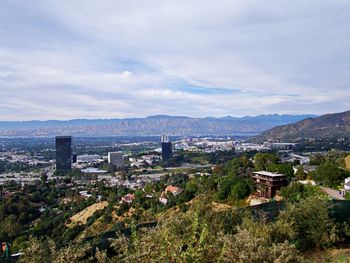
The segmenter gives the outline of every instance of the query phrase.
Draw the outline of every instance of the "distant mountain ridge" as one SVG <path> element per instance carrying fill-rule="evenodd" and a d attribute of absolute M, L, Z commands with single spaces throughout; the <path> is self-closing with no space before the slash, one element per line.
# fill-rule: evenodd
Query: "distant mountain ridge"
<path fill-rule="evenodd" d="M 74 136 L 109 136 L 138 135 L 159 135 L 163 133 L 167 133 L 173 135 L 229 135 L 246 134 L 254 135 L 278 125 L 282 125 L 299 121 L 306 118 L 315 117 L 315 115 L 281 115 L 276 114 L 272 115 L 261 115 L 253 117 L 248 116 L 242 117 L 235 117 L 229 116 L 218 118 L 211 117 L 201 118 L 197 118 L 182 116 L 177 116 L 157 115 L 144 118 L 110 119 L 78 119 L 63 121 L 56 120 L 40 121 L 0 121 L 0 136 L 52 136 L 66 134 L 70 134 Z"/>
<path fill-rule="evenodd" d="M 315 118 L 307 118 L 292 124 L 283 125 L 281 126 L 275 127 L 262 133 L 261 135 L 254 138 L 254 141 L 292 141 L 296 142 L 304 140 L 327 139 L 350 138 L 350 111 L 345 111 L 345 112 L 330 114 L 323 115 Z"/>

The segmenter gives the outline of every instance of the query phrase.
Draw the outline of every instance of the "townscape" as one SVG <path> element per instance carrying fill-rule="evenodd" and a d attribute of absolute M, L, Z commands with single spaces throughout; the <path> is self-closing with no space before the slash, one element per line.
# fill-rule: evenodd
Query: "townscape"
<path fill-rule="evenodd" d="M 3 250 L 9 249 L 14 257 L 27 258 L 27 242 L 39 242 L 43 237 L 53 239 L 58 246 L 73 242 L 103 238 L 104 235 L 126 231 L 134 226 L 153 225 L 164 221 L 178 209 L 185 213 L 193 208 L 193 203 L 210 202 L 210 210 L 229 211 L 235 208 L 246 208 L 250 207 L 264 210 L 260 206 L 278 204 L 285 200 L 305 197 L 309 195 L 322 196 L 327 199 L 340 201 L 350 199 L 350 158 L 346 152 L 341 150 L 305 152 L 306 147 L 297 143 L 277 142 L 251 143 L 248 139 L 216 136 L 179 138 L 163 135 L 162 136 L 144 140 L 130 138 L 126 141 L 115 139 L 95 140 L 91 137 L 86 147 L 72 136 L 58 136 L 54 138 L 44 138 L 40 147 L 28 148 L 26 141 L 32 138 L 24 139 L 22 147 L 16 141 L 16 148 L 11 148 L 11 140 L 3 138 L 0 161 L 0 189 L 2 206 L 0 239 L 3 243 Z"/>
<path fill-rule="evenodd" d="M 0 0 L 0 263 L 350 263 L 350 91 L 349 87 L 350 51 L 350 0 L 312 1 L 233 0 L 139 1 L 104 0 L 98 1 L 74 0 Z"/>

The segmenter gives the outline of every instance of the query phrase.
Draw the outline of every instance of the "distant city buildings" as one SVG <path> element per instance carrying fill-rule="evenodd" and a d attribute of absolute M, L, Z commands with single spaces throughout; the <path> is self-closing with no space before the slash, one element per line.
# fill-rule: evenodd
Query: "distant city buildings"
<path fill-rule="evenodd" d="M 290 150 L 294 149 L 297 145 L 296 143 L 287 143 L 289 142 L 281 143 L 273 143 L 267 142 L 263 145 L 270 148 L 273 150 Z"/>
<path fill-rule="evenodd" d="M 166 135 L 162 135 L 161 137 L 162 155 L 162 159 L 165 161 L 169 160 L 172 156 L 172 144 L 169 140 L 169 137 Z"/>
<path fill-rule="evenodd" d="M 82 155 L 78 155 L 77 158 L 77 163 L 98 163 L 103 161 L 103 160 L 100 155 L 96 154 L 84 154 Z"/>
<path fill-rule="evenodd" d="M 81 170 L 82 173 L 87 174 L 103 174 L 107 173 L 107 171 L 92 167 L 88 167 L 86 168 Z"/>
<path fill-rule="evenodd" d="M 112 164 L 118 167 L 124 166 L 123 165 L 123 153 L 121 152 L 109 152 L 108 155 L 108 163 Z"/>
<path fill-rule="evenodd" d="M 68 172 L 71 171 L 72 159 L 72 150 L 71 146 L 72 142 L 72 137 L 70 136 L 58 136 L 55 138 L 56 144 L 56 171 L 60 173 Z"/>

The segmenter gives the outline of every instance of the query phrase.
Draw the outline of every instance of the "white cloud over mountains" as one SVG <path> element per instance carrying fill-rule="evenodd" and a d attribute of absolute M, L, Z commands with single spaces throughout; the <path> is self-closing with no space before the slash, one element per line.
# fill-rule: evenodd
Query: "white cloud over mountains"
<path fill-rule="evenodd" d="M 349 83 L 350 69 L 350 2 L 337 0 L 327 1 L 223 1 L 144 1 L 30 0 L 26 1 L 2 0 L 0 11 L 0 120 L 138 117 L 159 114 L 199 116 L 250 115 L 269 113 L 314 113 L 318 114 L 347 110 L 350 93 Z"/>

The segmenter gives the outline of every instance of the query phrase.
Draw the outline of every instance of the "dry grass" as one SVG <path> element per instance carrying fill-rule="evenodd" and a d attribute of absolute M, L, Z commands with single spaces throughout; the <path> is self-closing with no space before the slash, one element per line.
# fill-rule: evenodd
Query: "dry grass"
<path fill-rule="evenodd" d="M 350 169 L 350 155 L 346 157 L 345 160 L 346 167 L 349 171 Z"/>
<path fill-rule="evenodd" d="M 74 215 L 70 218 L 71 222 L 69 225 L 69 227 L 71 227 L 77 224 L 86 224 L 88 218 L 93 215 L 96 211 L 103 209 L 108 205 L 108 202 L 106 201 L 101 201 L 103 202 L 96 203 L 86 208 L 78 213 Z"/>
<path fill-rule="evenodd" d="M 217 212 L 221 212 L 229 210 L 233 208 L 233 207 L 227 204 L 225 204 L 219 203 L 215 202 L 210 203 L 212 204 L 212 207 L 213 211 Z"/>
<path fill-rule="evenodd" d="M 309 262 L 314 263 L 326 263 L 330 262 L 339 263 L 350 263 L 350 248 L 343 248 L 339 249 L 330 249 L 323 251 L 318 252 L 314 252 L 305 256 L 305 257 Z"/>

